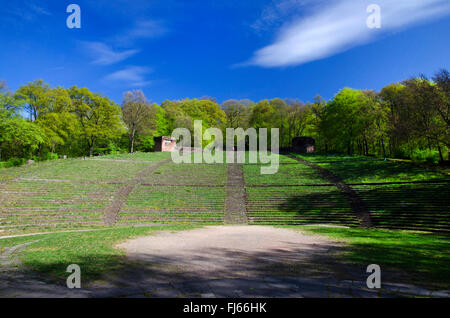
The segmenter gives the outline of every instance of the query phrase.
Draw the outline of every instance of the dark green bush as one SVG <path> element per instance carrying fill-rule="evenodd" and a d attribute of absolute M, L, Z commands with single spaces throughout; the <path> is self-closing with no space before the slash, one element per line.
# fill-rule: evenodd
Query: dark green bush
<path fill-rule="evenodd" d="M 434 150 L 423 150 L 415 149 L 412 155 L 412 160 L 416 162 L 425 163 L 435 164 L 439 162 L 439 152 Z"/>
<path fill-rule="evenodd" d="M 26 160 L 25 158 L 11 158 L 7 161 L 10 165 L 11 166 L 20 166 L 24 164 L 25 164 Z"/>

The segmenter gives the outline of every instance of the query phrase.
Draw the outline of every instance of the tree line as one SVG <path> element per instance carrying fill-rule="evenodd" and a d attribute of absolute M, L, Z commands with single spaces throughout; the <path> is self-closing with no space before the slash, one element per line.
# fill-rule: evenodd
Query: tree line
<path fill-rule="evenodd" d="M 319 96 L 306 103 L 297 100 L 277 98 L 255 102 L 250 100 L 227 100 L 220 105 L 213 97 L 204 97 L 196 99 L 166 100 L 159 105 L 148 100 L 142 91 L 129 91 L 124 94 L 122 105 L 117 104 L 105 96 L 77 86 L 69 88 L 51 87 L 42 80 L 31 82 L 10 93 L 5 82 L 0 80 L 0 161 L 26 159 L 45 160 L 64 155 L 72 157 L 120 152 L 153 151 L 155 136 L 170 136 L 173 129 L 181 127 L 193 130 L 193 120 L 202 120 L 204 128 L 216 127 L 224 130 L 228 128 L 280 128 L 280 146 L 285 150 L 289 150 L 293 137 L 308 136 L 315 138 L 318 152 L 398 158 L 431 157 L 432 161 L 448 159 L 450 146 L 449 127 L 450 97 L 450 73 L 446 70 L 441 70 L 430 79 L 422 76 L 389 85 L 379 91 L 344 88 L 328 101 Z"/>

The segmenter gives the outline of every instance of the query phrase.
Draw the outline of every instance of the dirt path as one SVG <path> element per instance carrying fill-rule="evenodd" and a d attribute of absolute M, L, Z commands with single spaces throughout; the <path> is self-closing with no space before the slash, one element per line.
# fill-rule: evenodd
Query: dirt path
<path fill-rule="evenodd" d="M 365 204 L 354 190 L 340 178 L 328 170 L 325 169 L 316 164 L 314 164 L 306 160 L 290 155 L 289 157 L 310 167 L 317 171 L 320 175 L 328 180 L 334 184 L 346 197 L 350 204 L 351 208 L 358 218 L 362 227 L 372 227 L 372 222 L 369 210 Z"/>
<path fill-rule="evenodd" d="M 224 221 L 225 219 L 225 224 L 248 224 L 247 212 L 246 207 L 246 203 L 243 168 L 241 164 L 228 164 L 227 167 L 227 182 L 226 191 L 225 214 Z"/>
<path fill-rule="evenodd" d="M 308 236 L 293 230 L 261 226 L 218 226 L 174 233 L 163 232 L 155 236 L 143 237 L 122 244 L 117 246 L 126 250 L 131 260 L 145 262 L 169 267 L 176 264 L 183 276 L 202 279 L 241 277 L 248 277 L 264 275 L 271 276 L 275 274 L 288 275 L 299 275 L 308 270 L 314 271 L 317 267 L 316 259 L 325 256 L 331 249 L 340 247 L 335 243 L 316 236 Z"/>
<path fill-rule="evenodd" d="M 142 179 L 149 174 L 153 173 L 157 169 L 162 165 L 170 161 L 169 159 L 150 164 L 147 168 L 143 170 L 135 177 L 121 187 L 116 193 L 112 201 L 106 208 L 104 212 L 104 221 L 105 225 L 113 225 L 117 222 L 121 208 L 126 201 L 129 195 L 136 186 L 137 184 L 142 183 Z"/>

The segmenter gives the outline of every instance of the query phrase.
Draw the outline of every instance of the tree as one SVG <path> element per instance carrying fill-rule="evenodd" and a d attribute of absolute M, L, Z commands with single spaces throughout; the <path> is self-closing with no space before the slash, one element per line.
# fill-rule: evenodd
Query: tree
<path fill-rule="evenodd" d="M 442 144 L 449 148 L 450 146 L 448 116 L 446 119 L 445 110 L 447 102 L 444 93 L 437 84 L 430 81 L 424 77 L 408 80 L 403 82 L 407 93 L 405 96 L 405 107 L 409 110 L 410 116 L 407 117 L 412 128 L 412 134 L 415 139 L 419 140 L 425 138 L 430 150 L 434 147 L 438 149 L 441 161 L 443 161 L 443 157 Z"/>
<path fill-rule="evenodd" d="M 156 104 L 153 105 L 153 106 L 155 113 L 156 129 L 154 133 L 155 136 L 169 136 L 171 133 L 168 120 L 167 119 L 166 115 L 166 110 L 160 106 Z"/>
<path fill-rule="evenodd" d="M 314 134 L 318 136 L 318 142 L 315 143 L 327 153 L 329 145 L 329 141 L 326 134 L 326 130 L 324 126 L 325 109 L 327 104 L 326 100 L 319 95 L 315 95 L 314 101 L 311 105 L 311 130 Z"/>
<path fill-rule="evenodd" d="M 56 146 L 63 145 L 68 141 L 69 137 L 73 135 L 78 128 L 78 121 L 74 111 L 72 101 L 67 90 L 61 87 L 59 87 L 52 89 L 48 89 L 45 93 L 46 105 L 45 109 L 41 109 L 38 117 L 35 122 L 40 126 L 46 137 L 45 139 L 45 143 L 50 149 L 53 154 L 55 152 Z"/>
<path fill-rule="evenodd" d="M 134 153 L 134 145 L 137 134 L 149 134 L 151 129 L 155 127 L 155 121 L 156 111 L 147 100 L 143 92 L 139 90 L 131 92 L 127 92 L 124 94 L 122 110 L 123 119 L 128 129 L 128 134 L 130 142 L 130 152 Z"/>
<path fill-rule="evenodd" d="M 74 111 L 77 116 L 81 126 L 81 130 L 89 150 L 89 155 L 92 156 L 94 151 L 94 147 L 97 140 L 101 138 L 117 138 L 125 130 L 120 116 L 121 114 L 120 106 L 119 106 L 107 98 L 99 94 L 90 92 L 87 88 L 79 88 L 74 86 L 70 88 L 69 93 L 74 107 Z"/>
<path fill-rule="evenodd" d="M 449 117 L 450 115 L 450 73 L 446 70 L 442 70 L 436 74 L 433 79 L 436 84 L 439 91 L 435 92 L 441 96 L 437 99 L 437 103 L 433 104 L 433 105 L 441 118 L 445 123 L 448 130 L 450 123 Z"/>
<path fill-rule="evenodd" d="M 14 137 L 13 130 L 14 120 L 18 115 L 21 105 L 20 101 L 14 97 L 15 96 L 6 90 L 7 85 L 5 81 L 0 81 L 0 161 L 2 158 L 2 148 L 4 144 L 11 142 Z"/>
<path fill-rule="evenodd" d="M 352 155 L 355 150 L 355 146 L 359 148 L 361 154 L 367 154 L 368 150 L 367 141 L 367 130 L 373 129 L 372 122 L 373 118 L 366 118 L 372 102 L 367 93 L 349 88 L 345 88 L 335 95 L 333 100 L 329 102 L 325 108 L 324 117 L 322 123 L 322 127 L 327 139 L 336 151 L 341 152 L 345 151 L 348 155 Z M 369 122 L 371 126 L 367 126 Z"/>
<path fill-rule="evenodd" d="M 386 124 L 387 133 L 389 140 L 389 144 L 390 154 L 395 156 L 399 154 L 400 148 L 403 143 L 407 142 L 410 138 L 411 127 L 408 126 L 408 121 L 404 119 L 408 118 L 408 114 L 405 110 L 404 104 L 405 86 L 400 83 L 396 83 L 387 86 L 382 89 L 379 94 L 380 100 L 383 106 L 387 111 Z"/>
<path fill-rule="evenodd" d="M 23 86 L 19 88 L 16 92 L 17 98 L 22 99 L 25 105 L 25 110 L 28 112 L 30 120 L 33 121 L 37 119 L 40 113 L 44 111 L 48 105 L 49 99 L 49 95 L 45 93 L 50 89 L 48 84 L 44 83 L 44 81 L 40 79 Z"/>
<path fill-rule="evenodd" d="M 251 101 L 247 100 L 235 100 L 231 99 L 226 101 L 222 104 L 222 108 L 226 114 L 227 120 L 227 128 L 240 128 L 247 129 L 249 126 L 249 117 L 251 112 L 251 108 L 255 104 Z"/>
<path fill-rule="evenodd" d="M 13 153 L 17 154 L 21 157 L 28 157 L 38 148 L 40 144 L 44 142 L 44 134 L 36 124 L 20 117 L 13 117 L 6 121 L 2 121 L 0 125 L 1 136 L 0 137 L 0 146 L 4 143 Z"/>
<path fill-rule="evenodd" d="M 287 109 L 287 113 L 285 118 L 287 127 L 285 131 L 287 131 L 285 139 L 287 140 L 287 144 L 291 145 L 293 138 L 303 136 L 310 126 L 311 126 L 313 118 L 312 117 L 313 115 L 311 107 L 309 104 L 305 104 L 299 101 L 295 100 L 296 101 L 290 101 Z"/>
<path fill-rule="evenodd" d="M 254 128 L 267 128 L 269 129 L 273 127 L 274 116 L 275 110 L 272 104 L 268 100 L 264 100 L 259 102 L 253 107 L 252 112 L 250 116 L 250 126 Z"/>

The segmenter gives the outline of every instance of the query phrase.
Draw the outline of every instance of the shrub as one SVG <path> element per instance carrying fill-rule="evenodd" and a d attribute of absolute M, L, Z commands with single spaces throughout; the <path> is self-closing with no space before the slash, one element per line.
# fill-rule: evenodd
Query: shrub
<path fill-rule="evenodd" d="M 6 161 L 4 162 L 0 162 L 0 169 L 3 168 L 8 168 L 13 166 L 11 162 L 10 161 Z"/>
<path fill-rule="evenodd" d="M 153 150 L 155 145 L 154 138 L 153 136 L 139 136 L 136 145 L 135 150 L 145 152 L 149 152 Z"/>
<path fill-rule="evenodd" d="M 59 158 L 58 154 L 54 153 L 48 153 L 46 157 L 47 160 L 57 160 Z"/>
<path fill-rule="evenodd" d="M 8 165 L 9 163 L 9 167 L 14 166 L 20 166 L 24 164 L 25 164 L 26 160 L 25 158 L 10 158 L 7 162 Z"/>
<path fill-rule="evenodd" d="M 412 156 L 412 160 L 416 162 L 435 164 L 439 162 L 439 155 L 438 151 L 430 150 L 422 150 L 416 149 L 415 151 L 414 149 Z"/>
<path fill-rule="evenodd" d="M 408 159 L 412 156 L 410 156 L 410 152 L 407 147 L 408 146 L 400 146 L 399 148 L 395 149 L 394 154 L 394 158 L 403 159 Z"/>

